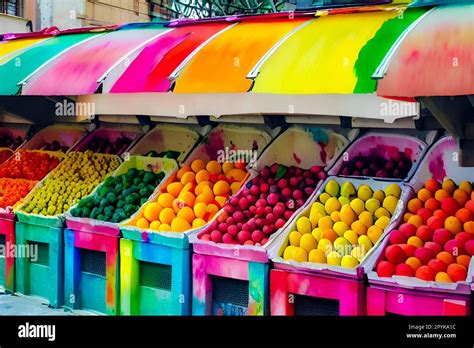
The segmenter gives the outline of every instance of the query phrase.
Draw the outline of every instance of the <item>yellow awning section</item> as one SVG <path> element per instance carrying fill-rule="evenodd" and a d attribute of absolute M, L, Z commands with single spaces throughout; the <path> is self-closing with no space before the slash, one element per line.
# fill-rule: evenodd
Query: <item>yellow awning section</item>
<path fill-rule="evenodd" d="M 398 16 L 401 12 L 396 9 L 391 10 L 323 16 L 318 18 L 295 33 L 278 48 L 261 67 L 252 91 L 259 93 L 310 94 L 353 93 L 358 79 L 355 72 L 354 66 L 359 56 L 360 51 L 377 32 L 385 22 Z"/>
<path fill-rule="evenodd" d="M 4 62 L 9 60 L 16 55 L 12 54 L 18 51 L 18 53 L 22 50 L 40 42 L 48 38 L 40 38 L 32 39 L 34 38 L 27 39 L 23 39 L 7 41 L 0 43 L 0 62 L 4 63 Z M 4 57 L 8 55 L 11 56 Z"/>

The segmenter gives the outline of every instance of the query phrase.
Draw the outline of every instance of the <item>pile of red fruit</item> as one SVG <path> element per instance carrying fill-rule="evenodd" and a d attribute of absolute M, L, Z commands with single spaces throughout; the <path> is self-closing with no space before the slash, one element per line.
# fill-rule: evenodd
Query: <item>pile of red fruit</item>
<path fill-rule="evenodd" d="M 382 146 L 370 149 L 369 154 L 363 156 L 360 152 L 358 156 L 350 158 L 348 161 L 344 161 L 339 173 L 341 175 L 364 176 L 387 178 L 395 178 L 404 179 L 407 175 L 412 167 L 412 163 L 411 159 L 412 151 L 409 147 L 402 152 L 396 147 Z"/>
<path fill-rule="evenodd" d="M 20 150 L 6 162 L 0 165 L 0 177 L 4 178 L 21 179 L 36 181 L 43 179 L 49 172 L 55 168 L 60 162 L 59 158 L 46 153 L 31 151 L 26 151 Z"/>
<path fill-rule="evenodd" d="M 7 160 L 12 156 L 14 152 L 12 150 L 8 149 L 3 149 L 5 150 L 0 150 L 0 164 L 5 162 Z"/>
<path fill-rule="evenodd" d="M 18 201 L 26 196 L 33 188 L 36 185 L 37 181 L 32 181 L 21 179 L 10 179 L 0 178 L 0 208 L 4 208 L 3 209 L 14 206 Z"/>
<path fill-rule="evenodd" d="M 199 237 L 201 240 L 212 241 L 219 243 L 247 245 L 265 245 L 268 241 L 270 235 L 280 229 L 305 202 L 314 191 L 319 181 L 326 179 L 326 174 L 321 167 L 315 166 L 307 170 L 295 167 L 289 167 L 277 164 L 273 164 L 262 169 L 259 175 L 253 178 L 239 194 L 231 198 L 217 218 Z"/>
<path fill-rule="evenodd" d="M 407 205 L 408 211 L 404 216 L 404 223 L 390 233 L 389 244 L 384 253 L 385 259 L 377 265 L 377 272 L 380 277 L 390 277 L 394 275 L 414 277 L 427 281 L 452 282 L 465 281 L 471 258 L 474 253 L 474 194 L 471 183 L 464 181 L 457 186 L 451 179 L 444 180 L 442 184 L 433 179 L 428 179 L 423 188 L 418 191 L 417 197 L 410 200 Z"/>

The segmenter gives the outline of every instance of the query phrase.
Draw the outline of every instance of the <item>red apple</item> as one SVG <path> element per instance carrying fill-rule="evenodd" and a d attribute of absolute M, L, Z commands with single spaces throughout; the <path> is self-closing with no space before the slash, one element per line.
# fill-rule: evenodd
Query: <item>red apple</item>
<path fill-rule="evenodd" d="M 465 248 L 468 254 L 472 256 L 474 255 L 474 240 L 470 240 L 465 243 Z"/>
<path fill-rule="evenodd" d="M 403 233 L 398 230 L 392 230 L 390 234 L 389 240 L 391 245 L 400 244 L 404 244 L 407 242 L 407 238 Z"/>
<path fill-rule="evenodd" d="M 434 272 L 437 273 L 442 272 L 446 272 L 448 265 L 441 260 L 437 259 L 433 259 L 428 262 L 428 266 L 433 269 Z"/>
<path fill-rule="evenodd" d="M 377 266 L 376 270 L 379 277 L 392 277 L 395 273 L 395 266 L 391 263 L 387 261 L 381 261 Z"/>
<path fill-rule="evenodd" d="M 398 245 L 392 245 L 387 247 L 385 251 L 385 255 L 388 261 L 395 265 L 404 262 L 407 258 L 407 256 L 402 248 Z"/>
<path fill-rule="evenodd" d="M 442 228 L 435 231 L 433 235 L 433 241 L 443 246 L 450 240 L 454 238 L 454 235 L 449 230 Z"/>
<path fill-rule="evenodd" d="M 402 263 L 396 266 L 395 274 L 399 276 L 403 276 L 412 277 L 415 275 L 415 272 L 412 267 L 405 263 Z"/>
<path fill-rule="evenodd" d="M 419 227 L 418 228 L 416 234 L 423 242 L 427 242 L 432 240 L 433 236 L 433 231 L 430 227 L 423 225 Z"/>
<path fill-rule="evenodd" d="M 433 242 L 426 242 L 424 246 L 426 248 L 430 249 L 437 255 L 439 253 L 443 250 L 442 246 L 437 243 Z"/>
<path fill-rule="evenodd" d="M 443 198 L 441 202 L 441 209 L 451 216 L 454 216 L 456 213 L 460 208 L 459 204 L 454 198 L 450 197 L 445 197 L 447 198 Z"/>
<path fill-rule="evenodd" d="M 422 263 L 423 265 L 427 265 L 430 260 L 434 258 L 435 258 L 436 254 L 431 249 L 424 247 L 420 248 L 419 248 L 415 251 L 414 256 L 419 259 Z"/>
<path fill-rule="evenodd" d="M 429 218 L 427 222 L 428 227 L 429 227 L 434 231 L 438 229 L 440 229 L 444 227 L 444 221 L 442 218 L 435 216 L 433 216 Z"/>
<path fill-rule="evenodd" d="M 404 223 L 400 225 L 399 230 L 401 232 L 408 238 L 415 235 L 416 234 L 416 230 L 417 228 L 413 225 L 408 223 Z"/>

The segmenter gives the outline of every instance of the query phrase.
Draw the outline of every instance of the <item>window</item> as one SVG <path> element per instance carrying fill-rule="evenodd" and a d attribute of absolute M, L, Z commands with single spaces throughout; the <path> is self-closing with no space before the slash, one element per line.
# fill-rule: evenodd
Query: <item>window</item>
<path fill-rule="evenodd" d="M 23 14 L 23 0 L 0 0 L 0 13 L 3 13 L 7 14 L 21 17 Z"/>

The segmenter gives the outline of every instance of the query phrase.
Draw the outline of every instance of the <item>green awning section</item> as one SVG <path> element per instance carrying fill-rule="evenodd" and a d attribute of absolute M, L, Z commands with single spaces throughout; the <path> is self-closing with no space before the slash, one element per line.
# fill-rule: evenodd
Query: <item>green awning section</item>
<path fill-rule="evenodd" d="M 15 56 L 8 60 L 0 61 L 0 75 L 2 79 L 0 86 L 0 95 L 18 95 L 21 87 L 20 83 L 41 67 L 46 63 L 72 47 L 101 34 L 99 33 L 82 33 L 73 35 L 60 35 L 47 39 Z"/>

